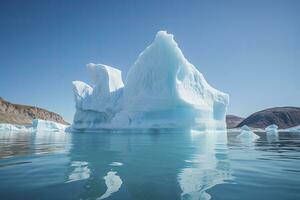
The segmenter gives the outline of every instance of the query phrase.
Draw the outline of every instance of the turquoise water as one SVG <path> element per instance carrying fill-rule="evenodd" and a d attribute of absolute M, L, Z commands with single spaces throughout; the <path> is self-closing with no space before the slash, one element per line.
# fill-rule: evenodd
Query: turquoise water
<path fill-rule="evenodd" d="M 171 132 L 145 131 L 141 133 L 127 133 L 49 133 L 45 132 L 33 133 L 0 133 L 0 200 L 19 199 L 65 199 L 128 199 L 149 200 L 204 199 L 226 199 L 235 200 L 248 199 L 300 199 L 300 135 L 295 133 L 280 133 L 279 138 L 273 137 L 266 137 L 265 133 L 260 133 L 261 138 L 254 142 L 242 142 L 234 137 L 239 133 L 201 133 L 186 131 Z"/>

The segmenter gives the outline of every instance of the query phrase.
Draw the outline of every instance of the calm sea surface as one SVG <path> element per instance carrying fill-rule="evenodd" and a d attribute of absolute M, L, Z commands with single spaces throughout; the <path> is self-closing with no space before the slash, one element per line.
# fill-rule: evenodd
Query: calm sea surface
<path fill-rule="evenodd" d="M 239 133 L 200 133 L 188 131 L 167 132 L 149 131 L 137 132 L 111 133 L 107 132 L 97 133 L 62 133 L 48 132 L 26 133 L 0 133 L 0 200 L 6 200 L 35 199 L 39 200 L 70 199 L 110 199 L 165 200 L 188 199 L 219 199 L 223 200 L 266 199 L 279 200 L 300 199 L 300 134 L 294 133 L 280 133 L 278 137 L 267 137 L 265 133 L 260 133 L 261 138 L 253 142 L 249 141 L 241 141 L 235 137 Z"/>

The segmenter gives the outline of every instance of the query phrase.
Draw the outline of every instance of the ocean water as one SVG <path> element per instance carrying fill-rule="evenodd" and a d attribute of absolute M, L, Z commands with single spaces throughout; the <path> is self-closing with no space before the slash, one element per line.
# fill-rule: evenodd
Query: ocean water
<path fill-rule="evenodd" d="M 230 200 L 253 199 L 268 199 L 277 200 L 300 199 L 300 134 L 294 133 L 280 133 L 278 137 L 267 137 L 265 133 L 258 133 L 261 137 L 255 141 L 241 141 L 235 137 L 239 133 L 231 132 L 212 132 L 202 133 L 191 131 L 162 131 L 152 130 L 140 132 L 138 130 L 134 132 L 69 133 L 42 132 L 32 133 L 0 133 L 0 200 L 36 199 L 40 200 L 69 199 L 110 199 L 165 200 L 188 199 L 226 199 Z"/>

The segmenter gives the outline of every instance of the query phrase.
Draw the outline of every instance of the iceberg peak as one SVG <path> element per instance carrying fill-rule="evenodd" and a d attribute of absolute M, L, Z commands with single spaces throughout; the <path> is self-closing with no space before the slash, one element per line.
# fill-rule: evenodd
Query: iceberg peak
<path fill-rule="evenodd" d="M 174 36 L 164 31 L 159 31 L 156 35 L 154 40 L 138 57 L 134 64 L 129 70 L 124 85 L 122 80 L 121 71 L 106 65 L 89 63 L 87 67 L 94 85 L 90 86 L 82 82 L 73 82 L 74 88 L 76 107 L 76 112 L 73 125 L 75 129 L 93 129 L 110 127 L 131 128 L 151 128 L 155 127 L 172 128 L 194 127 L 204 129 L 222 129 L 226 128 L 225 117 L 227 106 L 229 99 L 228 95 L 217 90 L 210 86 L 206 81 L 203 75 L 199 72 L 195 66 L 188 62 L 174 39 Z"/>
<path fill-rule="evenodd" d="M 108 66 L 109 65 L 99 64 L 89 63 L 88 65 L 87 63 L 87 68 L 91 77 L 92 81 L 95 86 L 93 86 L 101 90 L 101 92 L 113 92 L 124 86 L 122 79 L 121 71 L 115 68 Z"/>
<path fill-rule="evenodd" d="M 163 43 L 170 44 L 172 46 L 177 46 L 177 44 L 175 40 L 174 39 L 174 35 L 172 34 L 167 33 L 167 31 L 158 31 L 155 37 L 154 43 L 161 43 L 159 44 Z"/>

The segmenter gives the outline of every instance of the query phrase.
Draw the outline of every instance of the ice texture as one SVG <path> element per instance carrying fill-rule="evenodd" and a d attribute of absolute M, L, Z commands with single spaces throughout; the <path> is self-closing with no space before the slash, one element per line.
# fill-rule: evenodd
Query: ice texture
<path fill-rule="evenodd" d="M 128 73 L 124 84 L 123 85 L 121 71 L 112 67 L 101 64 L 88 64 L 87 67 L 92 79 L 92 86 L 80 81 L 73 81 L 76 107 L 76 111 L 73 122 L 72 128 L 76 130 L 85 130 L 90 131 L 103 128 L 194 128 L 208 130 L 226 129 L 225 116 L 229 99 L 228 95 L 215 89 L 208 84 L 202 74 L 184 56 L 174 39 L 173 35 L 169 34 L 165 31 L 159 31 L 156 36 L 152 44 L 149 46 L 140 54 Z"/>

